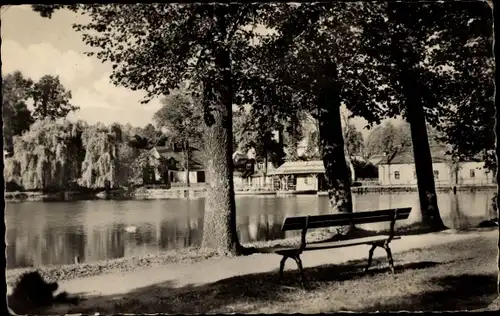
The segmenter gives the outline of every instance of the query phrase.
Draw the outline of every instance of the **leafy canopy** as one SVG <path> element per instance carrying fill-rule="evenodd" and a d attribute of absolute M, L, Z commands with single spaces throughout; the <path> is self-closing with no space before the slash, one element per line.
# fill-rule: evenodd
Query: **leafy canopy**
<path fill-rule="evenodd" d="M 71 104 L 70 101 L 71 97 L 71 91 L 67 91 L 61 83 L 58 76 L 45 75 L 37 82 L 33 86 L 30 92 L 33 102 L 34 109 L 33 116 L 36 119 L 43 119 L 48 118 L 53 119 L 64 118 L 71 112 L 79 109 L 79 107 Z"/>
<path fill-rule="evenodd" d="M 3 128 L 3 135 L 5 144 L 5 148 L 9 151 L 13 151 L 13 137 L 19 135 L 28 130 L 34 121 L 30 111 L 28 108 L 27 103 L 30 97 L 30 90 L 33 84 L 31 80 L 23 77 L 23 76 L 18 70 L 16 72 L 9 74 L 2 78 L 2 98 Z"/>

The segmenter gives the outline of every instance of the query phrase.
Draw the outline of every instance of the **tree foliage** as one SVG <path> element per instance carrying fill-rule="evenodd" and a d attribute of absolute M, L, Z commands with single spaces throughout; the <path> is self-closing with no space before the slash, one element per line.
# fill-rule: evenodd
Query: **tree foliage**
<path fill-rule="evenodd" d="M 296 115 L 301 111 L 305 111 L 318 121 L 319 141 L 319 154 L 325 165 L 327 185 L 329 189 L 330 202 L 333 210 L 343 212 L 352 212 L 352 198 L 350 190 L 351 175 L 345 155 L 341 123 L 340 106 L 343 101 L 347 101 L 355 105 L 362 104 L 364 109 L 371 104 L 372 100 L 359 97 L 359 86 L 358 73 L 352 66 L 356 66 L 357 50 L 359 32 L 354 26 L 358 23 L 360 6 L 356 3 L 312 3 L 296 5 L 280 4 L 278 12 L 272 15 L 267 24 L 276 31 L 262 38 L 262 45 L 253 56 L 255 60 L 255 84 L 253 88 L 261 109 L 266 109 L 278 117 L 288 117 Z M 262 115 L 267 115 L 263 110 Z"/>
<path fill-rule="evenodd" d="M 450 106 L 456 106 L 459 99 L 469 98 L 477 83 L 464 89 L 464 94 L 457 93 L 466 82 L 463 76 L 455 76 L 454 69 L 466 60 L 474 67 L 481 67 L 481 62 L 487 54 L 491 56 L 491 43 L 488 34 L 491 34 L 491 10 L 485 2 L 461 2 L 457 3 L 445 2 L 412 3 L 407 2 L 374 3 L 371 7 L 373 13 L 372 17 L 363 19 L 363 54 L 367 57 L 365 62 L 372 66 L 383 84 L 386 99 L 381 106 L 383 110 L 381 114 L 387 116 L 401 115 L 410 123 L 423 223 L 430 228 L 441 230 L 444 226 L 439 214 L 432 169 L 432 162 L 426 126 L 426 121 L 434 126 L 438 125 L 443 113 Z"/>
<path fill-rule="evenodd" d="M 409 124 L 403 123 L 396 126 L 390 122 L 385 122 L 387 123 L 378 126 L 373 129 L 367 137 L 366 146 L 365 146 L 368 158 L 374 155 L 387 155 L 389 160 L 392 160 L 397 154 L 411 149 L 412 142 L 411 139 L 411 134 Z"/>
<path fill-rule="evenodd" d="M 118 149 L 119 139 L 114 130 L 99 123 L 85 129 L 82 135 L 82 143 L 85 149 L 85 157 L 82 163 L 82 173 L 79 181 L 80 185 L 90 188 L 115 188 L 120 185 L 119 181 L 118 172 L 119 168 L 118 163 Z"/>
<path fill-rule="evenodd" d="M 344 129 L 344 139 L 346 144 L 346 148 L 347 152 L 351 157 L 363 155 L 364 151 L 364 141 L 362 133 L 358 131 L 355 125 L 349 122 L 348 121 Z"/>
<path fill-rule="evenodd" d="M 4 174 L 6 182 L 13 183 L 27 190 L 52 190 L 61 191 L 83 187 L 87 188 L 100 189 L 108 187 L 112 188 L 132 182 L 140 182 L 143 165 L 139 158 L 141 153 L 149 151 L 131 147 L 125 142 L 119 125 L 104 126 L 103 124 L 89 125 L 82 121 L 74 123 L 67 120 L 55 121 L 49 119 L 37 120 L 23 136 L 14 136 L 14 153 L 12 157 L 6 159 Z"/>
<path fill-rule="evenodd" d="M 408 121 L 411 108 L 407 106 L 409 101 L 417 102 L 423 106 L 426 120 L 430 125 L 446 135 L 440 138 L 453 145 L 457 155 L 471 156 L 485 150 L 492 149 L 493 139 L 493 124 L 491 118 L 493 114 L 493 55 L 491 50 L 492 30 L 491 10 L 485 2 L 467 2 L 453 3 L 447 2 L 419 4 L 407 2 L 375 5 L 371 6 L 372 18 L 363 20 L 363 44 L 361 52 L 378 76 L 374 76 L 385 87 L 383 91 L 374 90 L 370 93 L 385 94 L 386 98 L 379 98 L 382 111 L 374 112 L 381 117 L 393 117 L 401 114 Z"/>
<path fill-rule="evenodd" d="M 2 105 L 4 146 L 10 153 L 13 149 L 13 137 L 18 136 L 29 129 L 34 120 L 28 108 L 27 103 L 30 97 L 30 90 L 33 84 L 31 80 L 23 77 L 23 75 L 18 71 L 7 75 L 2 78 Z"/>
<path fill-rule="evenodd" d="M 71 187 L 79 175 L 82 152 L 82 148 L 79 140 L 81 128 L 80 124 L 76 124 L 66 121 L 57 124 L 49 120 L 42 120 L 34 123 L 28 132 L 14 138 L 14 154 L 5 174 L 8 181 L 12 181 L 17 183 L 28 190 L 55 189 L 60 189 L 66 187 Z"/>
<path fill-rule="evenodd" d="M 164 131 L 164 135 L 168 138 L 168 142 L 173 145 L 180 145 L 184 156 L 184 160 L 181 167 L 186 171 L 186 185 L 190 186 L 189 174 L 193 151 L 202 149 L 203 145 L 203 137 L 204 127 L 202 105 L 199 98 L 195 97 L 186 89 L 182 89 L 173 92 L 162 99 L 163 106 L 155 113 L 153 118 L 157 127 Z"/>
<path fill-rule="evenodd" d="M 285 122 L 283 135 L 284 141 L 285 161 L 295 161 L 299 160 L 298 147 L 299 142 L 304 138 L 304 134 L 301 126 L 300 119 L 298 115 L 292 115 L 289 120 Z"/>
<path fill-rule="evenodd" d="M 98 50 L 90 53 L 113 66 L 112 80 L 116 84 L 136 90 L 145 90 L 148 98 L 167 94 L 186 80 L 202 88 L 206 143 L 209 150 L 208 177 L 213 185 L 206 206 L 207 213 L 205 231 L 218 231 L 211 236 L 204 235 L 204 244 L 233 250 L 238 243 L 236 236 L 231 162 L 232 142 L 232 104 L 251 103 L 263 121 L 269 116 L 278 121 L 287 121 L 303 109 L 310 112 L 319 122 L 320 153 L 325 165 L 332 207 L 352 212 L 352 205 L 343 137 L 341 128 L 340 105 L 344 102 L 354 115 L 361 115 L 371 123 L 377 123 L 383 118 L 401 115 L 410 122 L 418 173 L 422 210 L 437 218 L 438 211 L 432 173 L 432 166 L 425 122 L 437 125 L 440 110 L 452 103 L 457 86 L 450 82 L 450 72 L 442 70 L 451 60 L 465 60 L 470 51 L 464 39 L 483 32 L 485 23 L 467 20 L 487 12 L 477 2 L 470 11 L 466 4 L 430 3 L 358 3 L 337 2 L 301 4 L 175 5 L 141 4 L 128 6 L 114 5 L 91 6 L 73 4 L 72 9 L 82 9 L 90 19 L 89 23 L 75 27 L 84 34 L 84 42 Z M 258 44 L 250 45 L 258 22 L 275 31 L 258 37 Z M 429 48 L 451 39 L 450 44 L 439 50 Z M 37 7 L 42 14 L 50 16 L 52 7 Z"/>
<path fill-rule="evenodd" d="M 272 116 L 264 116 L 256 115 L 256 109 L 252 108 L 249 112 L 242 111 L 238 111 L 233 120 L 233 132 L 235 141 L 238 149 L 245 153 L 251 149 L 255 149 L 256 160 L 265 162 L 270 161 L 275 168 L 282 164 L 285 156 L 284 147 L 276 136 L 283 127 L 282 124 L 274 120 Z"/>
<path fill-rule="evenodd" d="M 124 6 L 116 4 L 98 5 L 71 5 L 66 7 L 83 13 L 89 18 L 88 23 L 75 25 L 76 30 L 82 33 L 84 42 L 97 50 L 89 53 L 104 62 L 110 62 L 113 68 L 112 83 L 135 90 L 144 90 L 146 94 L 145 102 L 155 97 L 166 95 L 186 81 L 196 87 L 200 87 L 203 94 L 203 116 L 206 127 L 205 140 L 208 155 L 206 170 L 208 180 L 211 184 L 205 206 L 205 217 L 203 246 L 234 252 L 240 248 L 236 232 L 235 207 L 231 162 L 232 142 L 232 103 L 244 104 L 240 90 L 247 65 L 243 61 L 248 59 L 250 41 L 255 27 L 245 28 L 257 24 L 268 8 L 274 8 L 271 4 L 246 4 L 137 4 Z M 59 5 L 38 5 L 33 8 L 48 18 Z"/>
<path fill-rule="evenodd" d="M 33 108 L 34 106 L 33 117 L 36 119 L 43 119 L 48 118 L 53 119 L 64 118 L 71 112 L 79 109 L 79 107 L 71 104 L 70 101 L 71 97 L 71 91 L 67 91 L 61 83 L 58 76 L 45 75 L 37 82 L 33 86 L 31 90 L 31 96 L 33 100 Z"/>
<path fill-rule="evenodd" d="M 194 146 L 200 148 L 204 145 L 202 140 L 204 128 L 203 116 L 201 104 L 198 99 L 194 99 L 187 90 L 182 91 L 177 90 L 162 99 L 162 107 L 154 114 L 153 119 L 157 127 L 164 130 L 164 134 L 170 143 L 176 143 L 182 145 L 184 149 Z"/>

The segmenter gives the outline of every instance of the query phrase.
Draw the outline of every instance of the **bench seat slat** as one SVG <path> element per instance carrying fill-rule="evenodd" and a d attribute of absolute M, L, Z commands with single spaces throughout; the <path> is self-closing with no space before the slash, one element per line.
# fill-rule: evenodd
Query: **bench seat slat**
<path fill-rule="evenodd" d="M 382 222 L 389 222 L 394 218 L 391 216 L 380 216 L 376 217 L 362 217 L 352 220 L 348 219 L 336 220 L 331 220 L 317 221 L 313 219 L 310 219 L 308 226 L 309 229 L 317 228 L 330 227 L 349 225 L 352 221 L 354 225 L 355 224 L 364 224 Z M 298 230 L 302 229 L 305 225 L 305 219 L 303 224 L 286 225 L 285 230 Z M 397 216 L 397 220 L 403 219 L 407 219 L 403 216 Z"/>
<path fill-rule="evenodd" d="M 348 240 L 335 241 L 329 242 L 323 242 L 313 243 L 307 244 L 306 248 L 302 251 L 307 251 L 327 249 L 338 248 L 358 245 L 369 244 L 386 241 L 390 237 L 387 235 L 380 235 L 376 236 L 373 236 Z M 288 246 L 290 247 L 271 247 L 259 248 L 259 252 L 266 253 L 278 253 L 284 251 L 288 251 L 297 249 L 297 247 Z M 392 240 L 400 239 L 400 236 L 394 236 Z"/>
<path fill-rule="evenodd" d="M 382 242 L 386 241 L 389 237 L 388 235 L 380 235 L 376 236 L 362 238 L 358 238 L 350 240 L 346 240 L 330 242 L 320 243 L 316 244 L 312 243 L 306 245 L 305 251 L 310 250 L 317 250 L 329 248 L 338 248 L 342 247 L 359 245 L 366 244 L 370 244 L 376 242 Z M 402 238 L 399 236 L 394 236 L 393 240 Z"/>
<path fill-rule="evenodd" d="M 357 212 L 346 214 L 338 214 L 316 215 L 309 217 L 309 221 L 308 228 L 316 228 L 340 226 L 349 225 L 350 223 L 357 224 L 361 224 L 391 221 L 394 217 L 394 213 L 397 209 L 389 209 L 387 210 L 382 210 L 363 212 Z M 284 220 L 282 227 L 282 231 L 295 230 L 299 230 L 304 228 L 307 217 L 305 216 L 301 216 L 297 217 L 289 217 Z M 411 207 L 398 209 L 396 219 L 399 220 L 403 220 L 408 218 L 411 211 Z"/>

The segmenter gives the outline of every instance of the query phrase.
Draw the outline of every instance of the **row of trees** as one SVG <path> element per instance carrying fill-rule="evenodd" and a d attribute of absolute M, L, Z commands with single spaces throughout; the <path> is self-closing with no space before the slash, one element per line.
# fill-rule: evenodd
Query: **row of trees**
<path fill-rule="evenodd" d="M 28 130 L 20 136 L 15 136 L 12 156 L 5 159 L 4 177 L 6 182 L 9 186 L 27 190 L 52 190 L 57 191 L 70 189 L 87 188 L 92 189 L 115 188 L 133 183 L 140 183 L 143 177 L 142 173 L 148 162 L 148 157 L 145 151 L 130 146 L 129 139 L 141 130 L 127 125 L 121 126 L 117 124 L 107 126 L 101 123 L 93 125 L 80 121 L 73 123 L 66 119 L 58 120 L 45 119 L 35 121 Z"/>
<path fill-rule="evenodd" d="M 148 99 L 166 94 L 187 80 L 191 83 L 190 91 L 202 101 L 207 178 L 210 182 L 205 207 L 203 246 L 234 252 L 243 252 L 236 235 L 235 208 L 231 154 L 233 150 L 233 118 L 232 105 L 252 104 L 253 115 L 265 131 L 269 118 L 279 122 L 297 122 L 302 111 L 311 114 L 318 122 L 320 155 L 325 166 L 331 204 L 333 211 L 352 212 L 352 201 L 341 121 L 340 105 L 344 104 L 355 115 L 364 117 L 371 125 L 385 118 L 400 115 L 409 123 L 417 174 L 423 226 L 438 230 L 444 228 L 437 206 L 426 122 L 451 134 L 449 125 L 458 125 L 457 116 L 469 112 L 460 107 L 493 108 L 491 91 L 493 91 L 491 37 L 491 9 L 483 2 L 425 3 L 394 2 L 380 3 L 334 3 L 293 4 L 186 4 L 180 5 L 140 4 L 127 6 L 115 5 L 70 5 L 65 7 L 83 13 L 89 17 L 89 23 L 75 26 L 89 46 L 97 48 L 97 58 L 113 63 L 112 82 L 136 90 L 146 90 Z M 34 9 L 48 17 L 61 5 L 38 6 Z M 257 26 L 262 26 L 271 32 L 264 34 L 256 32 Z"/>
<path fill-rule="evenodd" d="M 137 128 L 128 124 L 122 126 L 116 123 L 110 126 L 102 124 L 90 125 L 82 121 L 72 123 L 65 119 L 70 112 L 78 110 L 77 106 L 71 104 L 71 91 L 66 90 L 57 76 L 45 75 L 37 83 L 23 76 L 21 72 L 17 71 L 3 77 L 2 86 L 2 104 L 4 119 L 4 147 L 8 153 L 5 174 L 9 187 L 15 189 L 40 190 L 60 190 L 74 186 L 92 188 L 116 187 L 130 183 L 140 183 L 143 179 L 143 170 L 148 161 L 147 150 L 156 145 L 181 144 L 186 155 L 185 162 L 190 160 L 191 140 L 197 148 L 203 145 L 195 141 L 201 139 L 201 122 L 200 111 L 189 95 L 180 90 L 162 100 L 163 106 L 153 117 L 155 125 L 149 123 L 143 128 Z M 183 167 L 187 166 L 187 173 L 190 165 L 184 163 Z"/>
<path fill-rule="evenodd" d="M 36 82 L 23 76 L 21 72 L 17 71 L 2 77 L 2 106 L 4 122 L 3 132 L 5 147 L 10 153 L 13 149 L 13 137 L 19 135 L 28 130 L 36 120 L 65 118 L 70 112 L 77 110 L 78 107 L 70 103 L 71 95 L 71 91 L 67 91 L 61 83 L 58 76 L 46 75 L 42 77 Z M 34 108 L 31 112 L 28 107 L 29 103 Z"/>

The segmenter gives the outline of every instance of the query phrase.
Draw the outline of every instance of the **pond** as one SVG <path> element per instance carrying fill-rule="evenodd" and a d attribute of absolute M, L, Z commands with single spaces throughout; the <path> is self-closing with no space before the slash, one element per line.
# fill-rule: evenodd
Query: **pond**
<path fill-rule="evenodd" d="M 101 200 L 66 202 L 39 202 L 7 203 L 5 214 L 7 236 L 7 268 L 73 263 L 75 256 L 79 256 L 81 262 L 89 262 L 107 259 L 153 254 L 162 251 L 197 245 L 201 244 L 204 213 L 204 199 L 172 200 L 137 200 L 119 201 Z M 280 227 L 284 218 L 288 216 L 329 213 L 328 197 L 312 195 L 282 196 L 236 196 L 238 234 L 242 243 L 255 241 L 279 239 L 297 235 L 299 232 L 281 232 Z M 494 191 L 478 191 L 479 192 L 438 193 L 438 201 L 441 215 L 446 225 L 451 228 L 464 229 L 475 226 L 483 220 L 491 218 L 490 206 Z M 418 204 L 418 196 L 416 192 L 409 193 L 387 194 L 374 193 L 354 195 L 355 210 L 360 211 L 412 206 L 413 209 L 409 219 L 401 225 L 407 225 L 419 219 Z M 363 227 L 377 229 L 384 225 L 370 224 Z M 135 226 L 135 232 L 127 232 L 128 226 Z"/>

